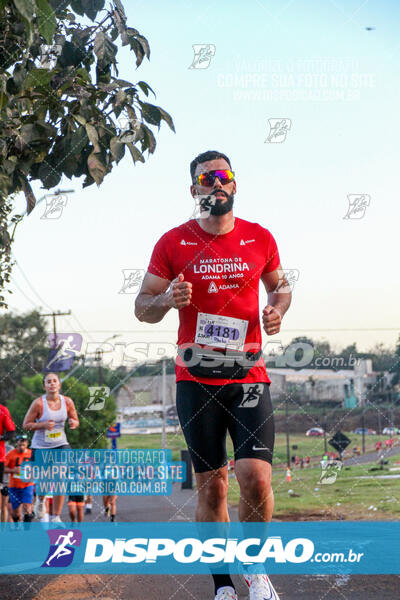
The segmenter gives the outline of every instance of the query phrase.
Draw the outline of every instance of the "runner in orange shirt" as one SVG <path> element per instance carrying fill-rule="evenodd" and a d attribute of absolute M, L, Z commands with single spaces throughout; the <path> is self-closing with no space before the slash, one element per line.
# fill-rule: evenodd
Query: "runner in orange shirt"
<path fill-rule="evenodd" d="M 34 487 L 34 483 L 21 480 L 20 473 L 21 464 L 30 460 L 31 456 L 31 451 L 28 447 L 28 442 L 27 435 L 23 435 L 18 435 L 16 448 L 8 452 L 5 459 L 5 472 L 10 473 L 9 490 L 9 499 L 11 506 L 11 513 L 14 523 L 22 520 L 21 507 L 23 507 L 24 516 L 23 519 L 26 523 L 33 520 L 32 507 Z"/>

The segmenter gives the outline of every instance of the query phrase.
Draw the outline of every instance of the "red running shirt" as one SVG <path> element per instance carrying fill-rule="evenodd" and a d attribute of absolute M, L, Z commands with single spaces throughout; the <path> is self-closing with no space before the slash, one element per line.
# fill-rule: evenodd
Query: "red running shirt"
<path fill-rule="evenodd" d="M 15 431 L 15 425 L 11 417 L 9 410 L 5 406 L 0 404 L 0 435 L 6 432 Z M 4 462 L 5 458 L 5 444 L 4 440 L 0 440 L 0 462 Z"/>
<path fill-rule="evenodd" d="M 193 284 L 191 305 L 179 310 L 178 346 L 195 342 L 198 312 L 219 315 L 248 321 L 245 344 L 253 352 L 257 352 L 261 347 L 260 311 L 259 304 L 259 286 L 261 274 L 275 271 L 280 263 L 276 242 L 270 232 L 258 224 L 236 218 L 233 230 L 226 234 L 216 235 L 205 232 L 194 219 L 169 231 L 160 238 L 153 251 L 148 269 L 150 273 L 172 282 L 181 272 L 186 280 Z M 185 367 L 176 364 L 176 381 L 185 380 L 194 381 L 214 385 L 222 385 L 229 383 L 269 382 L 264 361 L 261 357 L 244 379 L 222 379 L 193 377 Z"/>

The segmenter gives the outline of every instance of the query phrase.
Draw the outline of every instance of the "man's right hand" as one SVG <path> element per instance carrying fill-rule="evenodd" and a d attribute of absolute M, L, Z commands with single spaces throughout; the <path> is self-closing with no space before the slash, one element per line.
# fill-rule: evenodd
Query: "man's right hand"
<path fill-rule="evenodd" d="M 192 283 L 184 280 L 184 276 L 181 272 L 171 283 L 171 285 L 167 293 L 167 301 L 170 306 L 179 310 L 179 309 L 183 308 L 191 303 L 192 291 Z"/>
<path fill-rule="evenodd" d="M 50 420 L 49 421 L 45 421 L 43 424 L 44 427 L 43 428 L 47 430 L 52 430 L 54 428 L 55 422 L 56 421 Z"/>

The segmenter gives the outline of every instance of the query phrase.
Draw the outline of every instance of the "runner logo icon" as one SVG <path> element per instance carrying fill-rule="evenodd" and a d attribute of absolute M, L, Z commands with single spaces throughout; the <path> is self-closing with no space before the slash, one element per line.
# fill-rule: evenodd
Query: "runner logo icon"
<path fill-rule="evenodd" d="M 270 131 L 266 140 L 265 139 L 265 143 L 281 143 L 285 141 L 288 132 L 291 128 L 291 119 L 285 118 L 275 118 L 273 119 L 268 119 Z"/>
<path fill-rule="evenodd" d="M 214 281 L 211 281 L 209 286 L 208 289 L 208 293 L 218 293 L 218 288 Z"/>
<path fill-rule="evenodd" d="M 75 552 L 75 548 L 80 546 L 82 538 L 82 532 L 77 529 L 53 529 L 47 531 L 50 541 L 50 546 L 48 554 L 44 562 L 41 566 L 44 567 L 65 567 L 71 565 Z"/>
<path fill-rule="evenodd" d="M 319 484 L 334 484 L 342 468 L 343 463 L 339 460 L 333 459 L 335 460 L 322 460 L 321 463 L 322 472 L 320 477 Z"/>
<path fill-rule="evenodd" d="M 243 384 L 243 398 L 238 407 L 249 408 L 256 407 L 262 395 L 263 391 L 263 384 Z"/>
<path fill-rule="evenodd" d="M 47 339 L 51 349 L 50 350 L 44 370 L 48 372 L 51 371 L 57 372 L 71 370 L 75 356 L 80 351 L 82 344 L 82 337 L 80 334 L 70 333 L 57 333 L 55 334 L 48 334 Z"/>
<path fill-rule="evenodd" d="M 138 292 L 142 282 L 145 273 L 143 269 L 122 269 L 124 281 L 120 290 L 118 293 L 121 294 L 134 294 Z"/>

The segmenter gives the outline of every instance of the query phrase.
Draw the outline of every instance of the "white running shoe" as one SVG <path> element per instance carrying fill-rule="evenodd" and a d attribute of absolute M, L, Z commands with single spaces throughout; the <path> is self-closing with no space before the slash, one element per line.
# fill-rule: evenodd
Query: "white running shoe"
<path fill-rule="evenodd" d="M 63 522 L 60 517 L 59 515 L 56 515 L 51 518 L 51 522 L 56 523 L 61 523 Z"/>
<path fill-rule="evenodd" d="M 44 499 L 42 502 L 39 498 L 37 498 L 34 509 L 36 514 L 37 518 L 41 520 L 45 517 L 46 513 L 46 507 Z"/>
<path fill-rule="evenodd" d="M 246 582 L 249 587 L 249 600 L 279 600 L 279 597 L 267 575 L 257 574 L 244 574 L 244 578 Z"/>
<path fill-rule="evenodd" d="M 219 588 L 215 597 L 215 600 L 238 600 L 237 594 L 236 593 L 234 589 L 230 586 L 225 586 Z"/>

